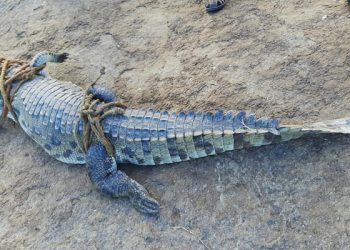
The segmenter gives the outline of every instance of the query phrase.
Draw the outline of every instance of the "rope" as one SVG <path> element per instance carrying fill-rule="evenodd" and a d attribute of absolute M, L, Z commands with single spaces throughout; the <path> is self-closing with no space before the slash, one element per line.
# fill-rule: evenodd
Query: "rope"
<path fill-rule="evenodd" d="M 83 135 L 83 149 L 86 153 L 92 141 L 92 132 L 97 139 L 105 146 L 106 150 L 111 157 L 115 158 L 115 150 L 112 144 L 109 140 L 105 135 L 101 122 L 106 116 L 111 115 L 124 114 L 124 112 L 127 107 L 119 102 L 110 102 L 106 103 L 100 100 L 95 98 L 93 94 L 89 92 L 89 87 L 85 94 L 85 96 L 81 110 L 81 117 L 83 121 L 84 126 Z M 94 84 L 89 85 L 93 86 Z"/>
<path fill-rule="evenodd" d="M 27 62 L 19 60 L 13 60 L 0 57 L 0 93 L 3 99 L 3 107 L 2 116 L 3 118 L 7 117 L 8 113 L 11 112 L 15 120 L 17 121 L 16 115 L 13 111 L 12 106 L 13 97 L 21 86 L 22 86 L 25 81 L 32 79 L 34 75 L 35 75 L 46 66 L 46 64 L 35 67 L 31 67 Z M 7 70 L 14 65 L 19 67 L 11 77 L 7 77 L 6 74 Z M 19 79 L 20 81 L 17 86 L 14 90 L 11 97 L 12 84 Z"/>
<path fill-rule="evenodd" d="M 84 125 L 82 144 L 82 148 L 86 153 L 92 141 L 92 135 L 94 135 L 105 147 L 110 156 L 115 157 L 115 149 L 104 133 L 101 122 L 106 116 L 110 115 L 123 114 L 127 107 L 119 102 L 110 102 L 106 103 L 101 100 L 95 98 L 88 88 L 85 94 L 85 96 L 81 110 L 81 115 Z M 30 66 L 27 62 L 19 60 L 12 60 L 0 57 L 0 93 L 3 99 L 3 108 L 2 117 L 6 118 L 10 111 L 17 122 L 17 118 L 12 108 L 12 103 L 13 97 L 20 87 L 28 80 L 29 80 L 46 66 L 45 64 L 35 67 Z M 11 77 L 7 77 L 6 74 L 7 70 L 13 66 L 17 66 L 19 67 Z M 16 87 L 12 92 L 12 96 L 11 97 L 12 84 L 19 79 L 20 81 Z M 89 86 L 94 86 L 94 82 L 93 84 Z"/>

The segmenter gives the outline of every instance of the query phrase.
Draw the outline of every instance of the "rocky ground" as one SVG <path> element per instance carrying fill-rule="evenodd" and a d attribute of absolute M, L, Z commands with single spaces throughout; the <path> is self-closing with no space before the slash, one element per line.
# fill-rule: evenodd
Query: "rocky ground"
<path fill-rule="evenodd" d="M 43 50 L 70 52 L 70 59 L 62 65 L 50 65 L 49 70 L 55 78 L 72 81 L 84 87 L 95 81 L 113 89 L 129 106 L 179 110 L 214 110 L 220 108 L 255 111 L 259 116 L 275 116 L 285 123 L 300 123 L 350 116 L 350 12 L 344 1 L 310 0 L 306 1 L 252 0 L 229 0 L 224 10 L 209 16 L 204 10 L 204 2 L 197 1 L 85 0 L 76 1 L 2 0 L 0 4 L 0 53 L 7 56 L 26 59 Z M 127 200 L 116 200 L 102 195 L 91 185 L 84 166 L 69 166 L 51 158 L 25 135 L 18 126 L 2 121 L 0 127 L 0 249 L 7 249 L 218 249 L 349 249 L 350 242 L 350 136 L 334 135 L 301 139 L 287 143 L 239 151 L 186 163 L 148 168 L 121 166 L 127 173 L 145 186 L 163 205 L 159 216 L 145 216 L 135 211 Z"/>

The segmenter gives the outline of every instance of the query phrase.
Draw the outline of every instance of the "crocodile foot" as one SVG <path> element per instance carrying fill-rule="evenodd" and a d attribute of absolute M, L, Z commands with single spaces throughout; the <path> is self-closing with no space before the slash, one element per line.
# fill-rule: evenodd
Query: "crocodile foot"
<path fill-rule="evenodd" d="M 117 165 L 115 160 L 113 157 L 109 156 L 104 146 L 100 143 L 94 143 L 89 148 L 86 161 L 90 178 L 97 187 L 100 190 L 104 193 L 116 197 L 128 197 L 135 208 L 142 213 L 155 214 L 159 212 L 160 207 L 158 202 L 150 196 L 144 187 L 129 177 L 123 172 L 117 170 Z"/>

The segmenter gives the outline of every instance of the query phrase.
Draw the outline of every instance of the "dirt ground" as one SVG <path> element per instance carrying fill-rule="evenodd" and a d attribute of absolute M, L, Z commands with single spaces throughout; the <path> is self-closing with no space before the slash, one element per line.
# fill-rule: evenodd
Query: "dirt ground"
<path fill-rule="evenodd" d="M 44 50 L 69 52 L 71 58 L 63 65 L 49 65 L 51 75 L 62 80 L 68 80 L 83 86 L 95 81 L 111 88 L 130 106 L 176 110 L 215 110 L 219 108 L 254 111 L 260 116 L 275 116 L 285 123 L 300 123 L 350 116 L 350 11 L 343 1 L 310 0 L 306 1 L 252 0 L 228 0 L 225 10 L 210 16 L 204 10 L 204 2 L 197 1 L 85 0 L 76 1 L 62 0 L 0 0 L 0 54 L 29 60 L 35 53 Z M 126 199 L 115 200 L 102 195 L 91 185 L 84 166 L 70 166 L 52 159 L 16 126 L 2 121 L 0 127 L 0 249 L 185 249 L 323 249 L 350 249 L 350 136 L 334 135 L 301 139 L 283 144 L 237 151 L 214 157 L 168 166 L 142 168 L 126 165 L 121 168 L 145 186 L 163 205 L 159 216 L 147 216 L 137 213 Z"/>

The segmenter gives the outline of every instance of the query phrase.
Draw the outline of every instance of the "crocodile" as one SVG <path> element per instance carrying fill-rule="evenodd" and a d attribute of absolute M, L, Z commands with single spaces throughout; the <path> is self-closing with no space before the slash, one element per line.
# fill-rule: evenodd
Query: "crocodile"
<path fill-rule="evenodd" d="M 142 213 L 154 214 L 159 212 L 160 206 L 157 200 L 151 197 L 144 187 L 121 171 L 116 166 L 121 163 L 129 163 L 137 165 L 157 165 L 181 162 L 243 148 L 260 146 L 287 141 L 313 133 L 350 133 L 350 117 L 302 126 L 292 125 L 280 125 L 276 118 L 258 118 L 253 114 L 247 114 L 243 111 L 234 113 L 221 110 L 214 112 L 172 112 L 149 109 L 140 109 L 126 108 L 122 114 L 114 114 L 106 116 L 101 122 L 104 134 L 115 149 L 115 155 L 110 155 L 103 144 L 93 135 L 92 142 L 86 152 L 80 145 L 83 138 L 84 124 L 80 113 L 85 94 L 82 88 L 72 83 L 53 79 L 44 68 L 32 78 L 26 81 L 16 92 L 12 92 L 12 113 L 7 114 L 9 118 L 15 120 L 26 133 L 50 155 L 61 162 L 72 164 L 86 164 L 89 176 L 93 184 L 102 192 L 114 197 L 128 197 L 135 208 Z M 63 62 L 68 57 L 68 53 L 59 53 L 41 52 L 34 57 L 29 65 L 36 67 L 51 62 Z M 115 101 L 117 97 L 110 90 L 98 85 L 90 87 L 90 92 L 104 102 Z M 20 66 L 15 65 L 7 69 L 6 76 L 12 76 Z M 4 112 L 3 104 L 4 100 L 0 95 L 0 115 Z M 14 87 L 20 82 L 16 80 Z"/>

